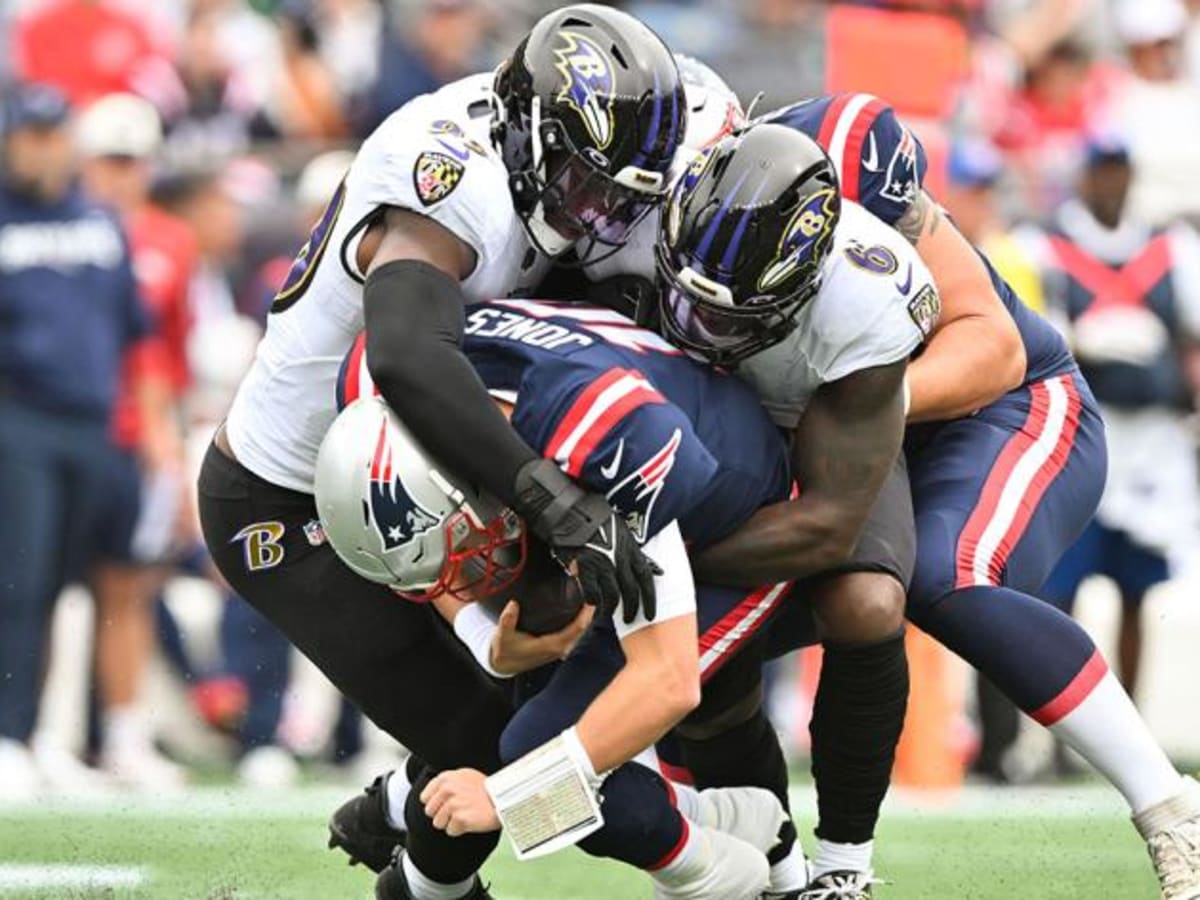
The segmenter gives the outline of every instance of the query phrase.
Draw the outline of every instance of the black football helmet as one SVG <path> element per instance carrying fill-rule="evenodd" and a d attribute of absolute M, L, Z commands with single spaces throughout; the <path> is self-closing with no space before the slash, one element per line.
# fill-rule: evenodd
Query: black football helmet
<path fill-rule="evenodd" d="M 509 170 L 513 202 L 536 248 L 555 257 L 574 244 L 579 259 L 593 263 L 620 248 L 634 225 L 667 194 L 667 170 L 684 135 L 686 110 L 683 88 L 673 56 L 656 34 L 632 16 L 610 8 L 585 4 L 564 7 L 543 17 L 496 72 L 492 138 Z"/>
<path fill-rule="evenodd" d="M 823 264 L 829 255 L 842 204 L 834 166 L 817 143 L 802 133 L 780 125 L 759 124 L 724 139 L 695 158 L 676 185 L 666 205 L 656 244 L 656 266 L 660 282 L 660 330 L 671 342 L 718 365 L 730 366 L 782 340 L 794 329 L 799 311 L 819 290 Z"/>

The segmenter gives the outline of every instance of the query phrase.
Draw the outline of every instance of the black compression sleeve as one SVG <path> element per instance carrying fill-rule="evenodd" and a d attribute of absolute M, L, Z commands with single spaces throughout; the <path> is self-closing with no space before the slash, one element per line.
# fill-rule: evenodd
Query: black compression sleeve
<path fill-rule="evenodd" d="M 463 334 L 465 299 L 458 282 L 437 268 L 420 260 L 389 261 L 367 277 L 364 293 L 368 370 L 384 398 L 429 452 L 457 474 L 483 486 L 507 504 L 513 504 L 517 470 L 537 456 L 509 425 L 487 392 L 485 386 L 460 349 Z"/>

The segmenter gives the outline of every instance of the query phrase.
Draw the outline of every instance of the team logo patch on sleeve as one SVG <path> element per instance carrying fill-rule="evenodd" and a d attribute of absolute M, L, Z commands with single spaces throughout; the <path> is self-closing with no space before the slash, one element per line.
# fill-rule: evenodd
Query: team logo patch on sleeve
<path fill-rule="evenodd" d="M 465 166 L 459 161 L 446 154 L 433 151 L 425 151 L 418 156 L 414 166 L 413 175 L 414 187 L 418 197 L 424 206 L 430 206 L 444 199 L 458 186 L 465 172 Z"/>
<path fill-rule="evenodd" d="M 883 185 L 879 192 L 881 197 L 906 206 L 915 199 L 919 177 L 916 139 L 905 126 L 901 139 L 889 160 Z"/>
<path fill-rule="evenodd" d="M 557 99 L 565 102 L 578 113 L 597 148 L 603 150 L 611 144 L 614 130 L 613 111 L 615 83 L 614 68 L 604 51 L 591 39 L 572 31 L 562 30 L 558 34 L 564 41 L 563 45 L 555 49 L 556 67 L 564 80 Z"/>
<path fill-rule="evenodd" d="M 937 322 L 940 315 L 940 298 L 935 288 L 930 283 L 922 287 L 908 304 L 909 313 L 914 322 L 926 338 L 930 335 Z"/>
<path fill-rule="evenodd" d="M 682 431 L 676 428 L 668 441 L 644 463 L 629 474 L 607 493 L 607 497 L 614 508 L 624 514 L 629 528 L 639 543 L 644 543 L 647 538 L 654 505 L 661 494 L 673 467 L 682 438 Z M 615 476 L 624 447 L 623 441 L 618 447 L 616 456 L 610 469 L 601 470 L 606 478 Z"/>

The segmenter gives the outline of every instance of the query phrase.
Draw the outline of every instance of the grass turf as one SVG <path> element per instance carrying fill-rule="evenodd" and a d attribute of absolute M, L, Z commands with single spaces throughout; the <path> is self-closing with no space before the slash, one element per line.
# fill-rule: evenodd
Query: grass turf
<path fill-rule="evenodd" d="M 110 801 L 104 804 L 40 805 L 0 811 L 0 898 L 206 900 L 317 900 L 372 897 L 373 879 L 362 867 L 348 868 L 339 853 L 325 850 L 325 816 L 342 794 L 324 789 L 303 789 L 285 805 L 243 794 L 210 791 L 185 802 Z M 988 797 L 956 812 L 928 812 L 909 807 L 887 816 L 879 831 L 877 869 L 894 884 L 876 891 L 880 900 L 988 900 L 1017 897 L 1051 900 L 1149 900 L 1157 896 L 1146 852 L 1116 805 L 1060 804 L 1052 792 L 1014 806 L 996 795 L 997 814 L 990 814 Z M 484 870 L 498 900 L 561 900 L 565 898 L 649 898 L 648 881 L 638 873 L 569 850 L 532 863 L 516 863 L 503 847 Z M 14 865 L 56 864 L 135 867 L 145 879 L 139 886 L 12 888 Z"/>

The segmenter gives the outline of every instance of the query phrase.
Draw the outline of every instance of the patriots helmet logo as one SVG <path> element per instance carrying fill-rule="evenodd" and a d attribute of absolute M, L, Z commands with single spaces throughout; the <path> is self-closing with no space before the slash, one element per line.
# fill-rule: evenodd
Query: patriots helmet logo
<path fill-rule="evenodd" d="M 369 513 L 387 551 L 394 550 L 439 524 L 439 519 L 415 500 L 404 486 L 388 435 L 388 424 L 386 418 L 381 424 L 370 468 Z"/>
<path fill-rule="evenodd" d="M 917 150 L 917 143 L 910 131 L 905 126 L 901 139 L 889 160 L 880 194 L 883 198 L 902 204 L 911 203 L 915 197 L 919 180 Z"/>
<path fill-rule="evenodd" d="M 675 463 L 677 452 L 682 440 L 681 429 L 675 429 L 668 441 L 644 463 L 631 472 L 606 494 L 613 507 L 625 516 L 627 524 L 638 543 L 644 543 L 647 538 L 654 507 L 665 486 L 669 475 Z"/>
<path fill-rule="evenodd" d="M 595 144 L 596 149 L 603 150 L 612 143 L 614 132 L 613 112 L 615 80 L 614 67 L 604 51 L 591 39 L 573 31 L 559 30 L 563 44 L 555 49 L 556 67 L 564 80 L 556 99 L 564 102 L 578 113 Z"/>
<path fill-rule="evenodd" d="M 836 188 L 826 188 L 813 194 L 793 215 L 783 233 L 773 262 L 765 268 L 759 278 L 758 289 L 768 293 L 813 264 L 813 260 L 821 258 L 818 251 L 822 244 L 832 239 L 833 227 L 836 220 Z"/>

